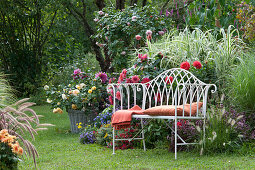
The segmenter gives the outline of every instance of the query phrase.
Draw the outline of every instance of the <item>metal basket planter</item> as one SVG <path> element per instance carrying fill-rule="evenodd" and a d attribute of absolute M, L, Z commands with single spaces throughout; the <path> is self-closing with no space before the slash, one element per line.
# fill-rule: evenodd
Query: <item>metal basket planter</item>
<path fill-rule="evenodd" d="M 80 132 L 80 128 L 79 130 L 76 124 L 81 122 L 83 127 L 85 125 L 86 125 L 92 122 L 93 122 L 93 120 L 96 116 L 96 114 L 95 113 L 85 114 L 85 111 L 81 110 L 75 110 L 69 109 L 68 111 L 68 115 L 70 120 L 71 128 L 71 133 L 78 133 Z"/>

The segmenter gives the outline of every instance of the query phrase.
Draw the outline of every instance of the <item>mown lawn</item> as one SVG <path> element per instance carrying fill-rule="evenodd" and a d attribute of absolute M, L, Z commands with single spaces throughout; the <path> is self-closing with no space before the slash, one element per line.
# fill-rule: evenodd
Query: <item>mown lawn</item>
<path fill-rule="evenodd" d="M 144 151 L 139 149 L 129 150 L 120 150 L 116 151 L 116 155 L 112 155 L 112 150 L 108 148 L 95 144 L 85 145 L 79 143 L 79 135 L 69 133 L 69 121 L 67 113 L 63 113 L 63 115 L 53 114 L 49 106 L 37 106 L 33 108 L 39 115 L 44 115 L 44 117 L 40 119 L 42 123 L 50 123 L 56 125 L 55 127 L 50 127 L 49 130 L 39 132 L 36 139 L 33 143 L 37 149 L 39 156 L 37 160 L 37 167 L 42 170 L 45 169 L 49 170 L 58 169 L 129 169 L 127 168 L 136 169 L 211 169 L 255 169 L 255 157 L 250 155 L 244 156 L 235 154 L 231 155 L 225 154 L 221 154 L 213 156 L 200 156 L 198 154 L 183 152 L 178 153 L 178 160 L 174 160 L 174 153 L 169 152 L 166 150 L 156 149 Z M 19 163 L 19 169 L 34 169 L 33 159 L 24 157 L 22 162 Z"/>

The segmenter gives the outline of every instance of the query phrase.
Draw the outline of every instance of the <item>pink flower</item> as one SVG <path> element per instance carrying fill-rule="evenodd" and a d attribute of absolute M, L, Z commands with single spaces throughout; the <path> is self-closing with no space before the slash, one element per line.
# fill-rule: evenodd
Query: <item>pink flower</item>
<path fill-rule="evenodd" d="M 146 83 L 150 81 L 150 79 L 146 77 L 142 79 L 144 80 L 141 81 L 141 83 Z"/>
<path fill-rule="evenodd" d="M 127 70 L 125 69 L 123 69 L 122 72 L 123 74 L 127 74 Z"/>
<path fill-rule="evenodd" d="M 163 36 L 165 32 L 163 31 L 158 31 L 158 34 L 162 36 L 162 34 Z"/>
<path fill-rule="evenodd" d="M 123 81 L 125 77 L 123 76 L 126 76 L 122 73 L 120 73 L 119 80 L 121 83 Z"/>
<path fill-rule="evenodd" d="M 152 31 L 151 30 L 147 30 L 146 33 L 147 37 L 149 35 L 152 35 Z"/>
<path fill-rule="evenodd" d="M 136 16 L 132 16 L 132 21 L 136 21 L 137 17 Z"/>
<path fill-rule="evenodd" d="M 98 11 L 98 14 L 102 16 L 103 14 L 104 16 L 104 12 L 102 11 Z"/>
<path fill-rule="evenodd" d="M 111 96 L 110 95 L 108 99 L 110 104 L 113 105 L 113 97 Z"/>
<path fill-rule="evenodd" d="M 166 17 L 168 17 L 170 13 L 167 8 L 166 13 Z"/>
<path fill-rule="evenodd" d="M 136 40 L 138 40 L 139 41 L 142 37 L 139 35 L 137 35 L 135 36 Z"/>
<path fill-rule="evenodd" d="M 116 96 L 116 97 L 119 101 L 121 98 L 121 96 L 120 91 L 117 91 Z"/>
<path fill-rule="evenodd" d="M 144 54 L 138 54 L 138 58 L 140 58 L 141 59 L 143 55 Z"/>
<path fill-rule="evenodd" d="M 189 62 L 185 61 L 187 62 L 182 62 L 180 66 L 180 68 L 187 70 L 189 70 L 190 66 Z"/>
<path fill-rule="evenodd" d="M 148 34 L 146 38 L 150 41 L 152 39 L 152 35 L 150 33 L 149 36 Z M 147 45 L 147 44 L 146 43 L 146 45 Z"/>
<path fill-rule="evenodd" d="M 127 22 L 127 25 L 130 26 L 131 25 L 130 22 Z"/>
<path fill-rule="evenodd" d="M 96 18 L 95 17 L 94 22 L 98 22 L 99 20 L 100 19 Z"/>
<path fill-rule="evenodd" d="M 139 78 L 137 75 L 134 75 L 132 78 L 132 82 L 134 83 L 138 83 L 140 79 Z"/>
<path fill-rule="evenodd" d="M 171 76 L 166 76 L 165 81 L 167 84 L 170 84 L 170 81 L 172 84 L 173 80 L 173 77 Z"/>
<path fill-rule="evenodd" d="M 141 83 L 146 84 L 147 87 L 151 86 L 150 85 L 148 82 L 151 80 L 148 78 L 143 78 L 143 81 L 142 79 Z"/>
<path fill-rule="evenodd" d="M 195 61 L 194 60 L 193 65 L 196 69 L 201 69 L 202 65 L 199 61 Z"/>
<path fill-rule="evenodd" d="M 141 61 L 146 61 L 147 59 L 147 54 L 145 54 L 141 57 Z"/>
<path fill-rule="evenodd" d="M 81 70 L 79 69 L 74 70 L 74 74 L 73 72 L 74 75 L 82 73 L 81 72 Z"/>
<path fill-rule="evenodd" d="M 180 127 L 182 126 L 182 123 L 181 122 L 177 122 L 177 126 Z"/>
<path fill-rule="evenodd" d="M 129 78 L 127 78 L 126 81 L 126 83 L 132 83 L 132 80 Z"/>
<path fill-rule="evenodd" d="M 96 74 L 95 78 L 100 77 L 100 78 L 103 84 L 104 83 L 107 81 L 107 77 L 108 78 L 106 73 L 104 72 L 100 72 Z"/>
<path fill-rule="evenodd" d="M 123 51 L 122 50 L 121 55 L 126 55 L 126 53 L 127 52 Z"/>

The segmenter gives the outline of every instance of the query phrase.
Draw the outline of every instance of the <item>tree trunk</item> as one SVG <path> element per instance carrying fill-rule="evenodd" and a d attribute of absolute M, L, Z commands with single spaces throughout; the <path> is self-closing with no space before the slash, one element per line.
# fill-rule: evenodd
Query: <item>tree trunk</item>
<path fill-rule="evenodd" d="M 94 31 L 90 25 L 89 24 L 86 18 L 86 7 L 84 2 L 83 8 L 83 12 L 81 12 L 69 2 L 64 2 L 63 5 L 67 8 L 71 15 L 73 15 L 78 22 L 83 26 L 84 31 L 87 35 L 88 36 L 90 41 L 92 45 L 92 48 L 96 55 L 96 59 L 99 63 L 101 70 L 105 72 L 110 72 L 110 68 L 109 70 L 111 60 L 106 56 L 106 58 L 104 58 L 104 57 L 99 46 L 96 43 L 95 39 L 94 39 L 90 36 L 94 35 Z"/>
<path fill-rule="evenodd" d="M 121 10 L 125 8 L 125 0 L 116 0 L 116 9 L 117 9 Z"/>
<path fill-rule="evenodd" d="M 105 6 L 104 0 L 96 0 L 96 2 L 95 2 L 97 6 L 99 9 L 100 10 L 102 10 Z"/>
<path fill-rule="evenodd" d="M 134 4 L 137 4 L 138 0 L 131 0 L 130 2 L 130 6 L 134 6 Z"/>
<path fill-rule="evenodd" d="M 146 4 L 147 2 L 147 0 L 143 0 L 142 4 L 143 8 Z"/>

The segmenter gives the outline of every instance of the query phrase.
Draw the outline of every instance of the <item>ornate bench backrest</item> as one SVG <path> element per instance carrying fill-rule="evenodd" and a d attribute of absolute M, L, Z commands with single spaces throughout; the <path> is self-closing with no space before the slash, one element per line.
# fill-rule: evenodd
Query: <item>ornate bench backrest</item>
<path fill-rule="evenodd" d="M 113 89 L 114 107 L 117 105 L 115 100 L 117 92 L 120 97 L 119 98 L 121 110 L 124 105 L 128 106 L 123 108 L 129 108 L 134 104 L 140 104 L 143 109 L 149 108 L 154 106 L 163 105 L 181 105 L 190 104 L 196 102 L 203 102 L 202 112 L 205 117 L 208 92 L 209 88 L 213 85 L 215 89 L 211 91 L 214 93 L 217 89 L 214 84 L 207 84 L 201 81 L 188 71 L 180 68 L 174 68 L 165 71 L 158 75 L 157 77 L 145 84 L 139 83 L 114 84 L 108 84 Z"/>

